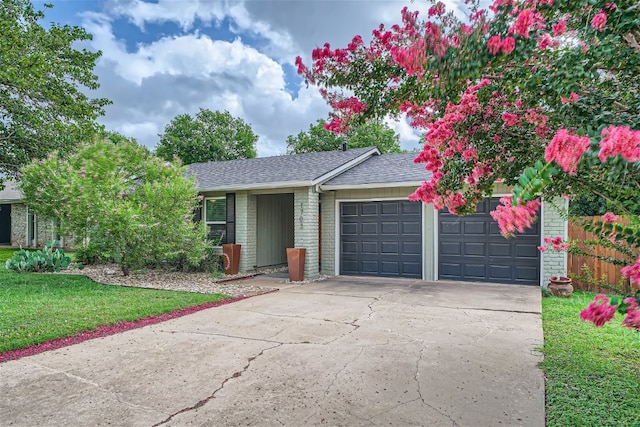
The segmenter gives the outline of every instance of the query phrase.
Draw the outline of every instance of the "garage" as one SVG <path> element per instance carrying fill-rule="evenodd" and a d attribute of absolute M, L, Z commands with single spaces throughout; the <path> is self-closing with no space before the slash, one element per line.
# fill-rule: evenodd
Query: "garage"
<path fill-rule="evenodd" d="M 496 223 L 489 214 L 499 203 L 498 197 L 485 200 L 479 204 L 474 214 L 462 217 L 458 217 L 445 210 L 440 212 L 438 222 L 438 278 L 442 280 L 455 280 L 534 285 L 540 284 L 540 253 L 537 248 L 540 243 L 540 223 L 538 222 L 524 233 L 509 239 L 503 238 Z"/>
<path fill-rule="evenodd" d="M 340 274 L 351 275 L 422 278 L 422 203 L 403 200 L 388 200 L 390 201 L 340 202 Z"/>

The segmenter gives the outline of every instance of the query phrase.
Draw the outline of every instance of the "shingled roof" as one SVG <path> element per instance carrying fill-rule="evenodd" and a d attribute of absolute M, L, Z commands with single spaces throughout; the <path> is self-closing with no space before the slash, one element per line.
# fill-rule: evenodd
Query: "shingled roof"
<path fill-rule="evenodd" d="M 321 185 L 321 189 L 326 190 L 333 190 L 357 187 L 361 188 L 388 187 L 420 186 L 422 182 L 429 179 L 430 173 L 426 171 L 424 164 L 415 164 L 413 161 L 418 153 L 403 153 L 401 154 L 385 154 L 371 158 L 364 162 L 327 181 Z"/>
<path fill-rule="evenodd" d="M 195 176 L 198 190 L 202 192 L 209 191 L 226 191 L 310 186 L 319 184 L 367 160 L 380 154 L 377 148 L 371 147 L 344 151 L 319 152 L 249 159 L 245 159 L 215 162 L 199 163 L 188 165 L 188 175 Z"/>

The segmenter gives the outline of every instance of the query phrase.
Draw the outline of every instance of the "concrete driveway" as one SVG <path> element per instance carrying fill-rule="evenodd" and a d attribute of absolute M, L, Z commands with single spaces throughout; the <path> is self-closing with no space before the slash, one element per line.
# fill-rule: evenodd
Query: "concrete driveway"
<path fill-rule="evenodd" d="M 120 426 L 193 425 L 317 425 L 544 426 L 544 379 L 537 365 L 543 358 L 536 350 L 542 343 L 539 288 L 518 286 L 339 277 L 304 285 L 284 286 L 280 291 L 204 311 L 167 322 L 0 364 L 0 425 Z"/>

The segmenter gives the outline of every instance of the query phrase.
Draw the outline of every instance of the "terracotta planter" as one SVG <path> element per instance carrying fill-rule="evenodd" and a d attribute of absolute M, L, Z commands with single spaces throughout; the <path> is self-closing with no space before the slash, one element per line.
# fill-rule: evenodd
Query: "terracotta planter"
<path fill-rule="evenodd" d="M 286 248 L 288 265 L 289 275 L 289 280 L 293 282 L 294 281 L 304 281 L 304 268 L 306 252 L 306 248 Z"/>
<path fill-rule="evenodd" d="M 572 285 L 572 279 L 567 277 L 557 276 L 552 276 L 549 280 L 550 282 L 547 287 L 550 294 L 554 296 L 565 297 L 570 297 L 574 289 Z"/>
<path fill-rule="evenodd" d="M 230 275 L 238 273 L 239 269 L 239 261 L 240 257 L 241 245 L 239 244 L 222 244 L 223 259 L 223 263 L 224 273 Z"/>

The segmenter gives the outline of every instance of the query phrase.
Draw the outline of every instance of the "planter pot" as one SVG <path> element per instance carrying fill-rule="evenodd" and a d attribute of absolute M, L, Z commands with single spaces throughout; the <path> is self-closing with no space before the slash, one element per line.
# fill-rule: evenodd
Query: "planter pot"
<path fill-rule="evenodd" d="M 294 281 L 304 281 L 304 268 L 306 252 L 306 248 L 286 248 L 289 274 L 289 280 L 293 282 Z"/>
<path fill-rule="evenodd" d="M 565 297 L 570 297 L 574 289 L 572 285 L 572 279 L 566 277 L 556 276 L 552 276 L 549 280 L 550 282 L 547 287 L 550 294 L 554 296 Z"/>
<path fill-rule="evenodd" d="M 241 245 L 239 244 L 222 244 L 223 259 L 223 263 L 224 273 L 230 275 L 237 274 L 239 270 L 239 261 L 240 257 Z"/>

